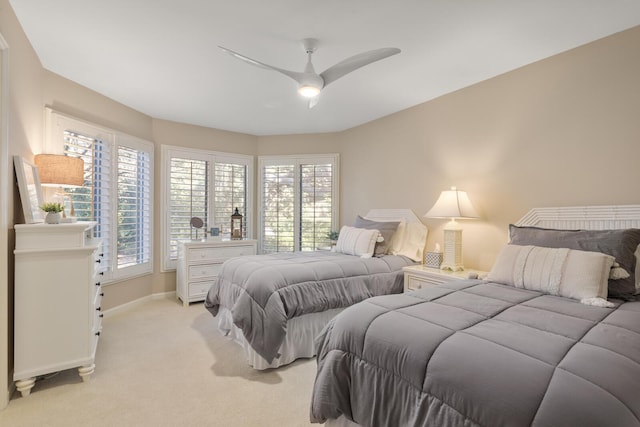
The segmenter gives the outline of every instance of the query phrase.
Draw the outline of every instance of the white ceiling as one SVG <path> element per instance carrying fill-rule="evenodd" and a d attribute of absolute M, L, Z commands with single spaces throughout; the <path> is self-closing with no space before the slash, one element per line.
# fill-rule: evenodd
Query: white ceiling
<path fill-rule="evenodd" d="M 308 133 L 340 131 L 374 120 L 527 64 L 640 24 L 640 0 L 266 0 L 9 0 L 44 67 L 152 117 L 256 135 Z M 291 70 L 302 71 L 307 60 L 299 40 L 310 37 L 321 41 L 313 60 L 317 73 L 349 56 L 379 47 L 399 47 L 402 53 L 361 68 L 326 87 L 316 108 L 308 109 L 306 101 L 296 93 L 296 82 L 278 73 L 247 65 L 216 48 L 219 44 L 265 63 Z"/>

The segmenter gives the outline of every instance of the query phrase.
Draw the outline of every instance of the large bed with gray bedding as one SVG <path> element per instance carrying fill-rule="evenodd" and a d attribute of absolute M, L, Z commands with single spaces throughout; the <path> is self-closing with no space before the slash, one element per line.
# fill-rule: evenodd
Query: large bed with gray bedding
<path fill-rule="evenodd" d="M 636 301 L 640 288 L 637 265 L 640 252 L 640 205 L 603 207 L 541 208 L 510 228 L 510 243 L 503 248 L 486 280 L 467 280 L 433 285 L 405 294 L 370 298 L 336 315 L 317 338 L 317 372 L 311 405 L 311 421 L 336 426 L 563 426 L 640 426 L 640 302 Z"/>
<path fill-rule="evenodd" d="M 616 302 L 614 308 L 594 307 L 569 299 L 494 283 L 469 280 L 425 287 L 410 294 L 372 298 L 346 310 L 332 320 L 319 338 L 317 378 L 314 387 L 311 413 L 314 423 L 344 417 L 367 427 L 403 426 L 639 426 L 640 420 L 640 302 Z"/>

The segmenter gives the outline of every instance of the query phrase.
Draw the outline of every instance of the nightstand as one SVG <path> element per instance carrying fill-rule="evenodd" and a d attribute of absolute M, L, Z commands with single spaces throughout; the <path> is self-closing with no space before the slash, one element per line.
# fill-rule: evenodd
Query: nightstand
<path fill-rule="evenodd" d="M 468 279 L 470 274 L 477 274 L 478 279 L 486 276 L 487 272 L 472 269 L 453 272 L 425 266 L 423 265 L 415 265 L 413 266 L 408 266 L 403 268 L 404 274 L 404 292 L 423 288 L 421 287 L 426 284 L 437 285 L 452 280 L 461 280 Z"/>

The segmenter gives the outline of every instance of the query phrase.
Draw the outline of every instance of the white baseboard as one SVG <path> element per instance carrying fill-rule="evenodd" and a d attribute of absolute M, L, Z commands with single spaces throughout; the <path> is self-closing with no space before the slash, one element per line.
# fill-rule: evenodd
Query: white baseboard
<path fill-rule="evenodd" d="M 114 307 L 104 311 L 104 316 L 107 317 L 130 309 L 150 301 L 164 299 L 176 299 L 176 294 L 175 290 L 170 292 L 158 293 L 143 297 L 127 303 Z"/>

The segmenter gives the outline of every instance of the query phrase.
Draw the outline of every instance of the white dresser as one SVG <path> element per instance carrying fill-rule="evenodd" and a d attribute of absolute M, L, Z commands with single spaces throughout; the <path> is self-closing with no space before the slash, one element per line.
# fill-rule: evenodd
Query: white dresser
<path fill-rule="evenodd" d="M 256 254 L 257 246 L 257 240 L 215 240 L 211 239 L 199 241 L 181 241 L 178 246 L 177 285 L 177 296 L 185 306 L 192 302 L 203 301 L 210 287 L 214 283 L 223 262 L 229 258 Z"/>
<path fill-rule="evenodd" d="M 96 222 L 78 222 L 59 224 L 15 224 L 16 241 L 15 256 L 15 318 L 14 341 L 14 378 L 18 390 L 25 396 L 29 395 L 37 376 L 77 367 L 82 380 L 87 380 L 94 371 L 94 361 L 101 328 L 102 315 L 100 306 L 102 295 L 100 282 L 101 266 L 100 240 L 91 238 Z"/>

